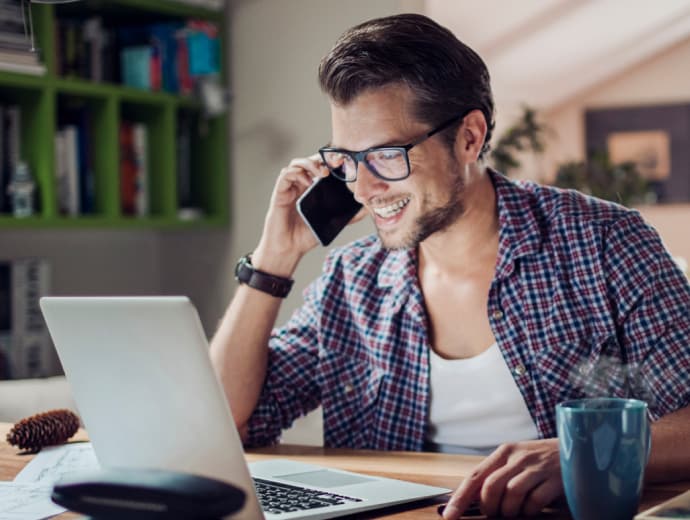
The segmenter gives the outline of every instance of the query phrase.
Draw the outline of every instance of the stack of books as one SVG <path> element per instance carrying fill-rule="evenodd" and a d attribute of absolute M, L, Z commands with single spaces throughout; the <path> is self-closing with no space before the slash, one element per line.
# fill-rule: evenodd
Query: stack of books
<path fill-rule="evenodd" d="M 10 260 L 0 260 L 0 379 L 18 379 L 53 376 L 61 373 L 61 368 L 53 345 L 39 306 L 39 299 L 43 296 L 50 294 L 51 276 L 50 264 L 47 260 L 39 258 L 23 258 Z"/>
<path fill-rule="evenodd" d="M 0 70 L 4 70 L 28 74 L 40 75 L 45 73 L 45 66 L 41 63 L 37 54 L 31 47 L 31 43 L 28 35 L 25 30 L 25 23 L 22 11 L 22 3 L 17 0 L 0 0 Z"/>

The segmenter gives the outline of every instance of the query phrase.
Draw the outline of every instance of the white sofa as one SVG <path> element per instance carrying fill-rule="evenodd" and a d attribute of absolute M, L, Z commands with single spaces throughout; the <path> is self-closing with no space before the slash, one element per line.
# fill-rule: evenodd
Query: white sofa
<path fill-rule="evenodd" d="M 69 385 L 64 376 L 46 378 L 0 381 L 0 422 L 9 422 L 13 423 L 25 417 L 38 413 L 54 409 L 67 408 L 76 412 L 76 408 Z"/>

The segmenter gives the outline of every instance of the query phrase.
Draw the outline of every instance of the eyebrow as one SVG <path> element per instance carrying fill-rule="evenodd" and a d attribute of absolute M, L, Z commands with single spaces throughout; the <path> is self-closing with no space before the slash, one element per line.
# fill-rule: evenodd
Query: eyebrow
<path fill-rule="evenodd" d="M 404 146 L 409 143 L 403 143 L 399 140 L 391 140 L 386 142 L 374 145 L 366 148 L 362 150 L 350 150 L 346 148 L 339 147 L 333 146 L 332 142 L 328 141 L 324 147 L 329 148 L 333 148 L 349 152 L 357 152 L 369 150 L 378 148 L 387 147 L 397 147 Z"/>

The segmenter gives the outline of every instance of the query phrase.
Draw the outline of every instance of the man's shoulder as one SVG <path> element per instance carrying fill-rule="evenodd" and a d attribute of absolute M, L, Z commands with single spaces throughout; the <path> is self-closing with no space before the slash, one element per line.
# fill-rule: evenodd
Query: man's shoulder
<path fill-rule="evenodd" d="M 575 225 L 607 228 L 619 221 L 631 218 L 635 220 L 640 217 L 637 211 L 613 202 L 600 199 L 575 190 L 540 184 L 530 181 L 514 181 L 513 186 L 513 203 L 520 205 L 534 213 L 537 219 L 549 227 L 555 227 Z"/>

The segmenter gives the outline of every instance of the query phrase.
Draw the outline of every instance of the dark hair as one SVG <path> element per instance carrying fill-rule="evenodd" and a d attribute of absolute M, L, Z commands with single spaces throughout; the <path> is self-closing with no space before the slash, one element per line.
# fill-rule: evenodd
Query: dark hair
<path fill-rule="evenodd" d="M 402 14 L 370 20 L 345 31 L 319 65 L 319 81 L 322 89 L 334 103 L 346 105 L 367 90 L 397 83 L 406 85 L 414 95 L 413 113 L 416 118 L 433 126 L 457 114 L 462 114 L 473 109 L 481 110 L 487 122 L 487 133 L 479 158 L 483 157 L 489 150 L 494 121 L 493 117 L 494 107 L 488 70 L 482 59 L 470 48 L 457 39 L 452 33 L 429 18 L 418 14 Z M 453 144 L 458 125 L 453 125 L 453 136 L 446 134 L 447 143 Z"/>

